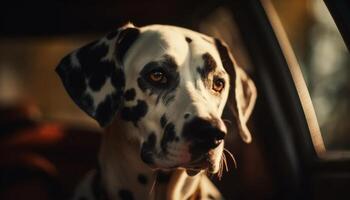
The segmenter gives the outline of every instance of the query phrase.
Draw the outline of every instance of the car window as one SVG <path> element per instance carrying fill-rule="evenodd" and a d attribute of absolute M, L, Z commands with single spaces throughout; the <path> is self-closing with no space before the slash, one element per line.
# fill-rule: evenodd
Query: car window
<path fill-rule="evenodd" d="M 323 140 L 327 151 L 350 150 L 350 138 L 348 134 L 350 130 L 350 125 L 348 117 L 350 110 L 350 58 L 349 53 L 341 36 L 324 2 L 320 0 L 307 0 L 287 1 L 271 0 L 272 4 L 275 9 L 290 42 L 299 64 L 305 81 L 310 94 L 317 118 Z"/>

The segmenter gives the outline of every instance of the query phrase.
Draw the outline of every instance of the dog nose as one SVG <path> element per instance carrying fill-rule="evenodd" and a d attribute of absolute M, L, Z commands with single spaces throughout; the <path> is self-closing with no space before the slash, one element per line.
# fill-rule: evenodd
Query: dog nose
<path fill-rule="evenodd" d="M 202 151 L 207 151 L 211 149 L 216 148 L 223 140 L 226 134 L 226 132 L 222 126 L 219 119 L 205 119 L 197 117 L 190 119 L 192 120 L 185 124 L 183 131 L 183 136 L 189 141 L 193 143 L 193 146 L 197 146 L 195 147 L 204 150 Z"/>

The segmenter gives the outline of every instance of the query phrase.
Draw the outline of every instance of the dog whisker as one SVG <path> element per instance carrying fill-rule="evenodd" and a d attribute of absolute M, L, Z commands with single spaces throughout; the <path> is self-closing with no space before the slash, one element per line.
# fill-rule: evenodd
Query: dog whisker
<path fill-rule="evenodd" d="M 235 168 L 237 169 L 237 164 L 236 160 L 231 152 L 225 148 L 224 147 L 224 152 L 226 152 L 230 157 L 234 163 Z"/>
<path fill-rule="evenodd" d="M 223 154 L 223 162 L 227 173 L 229 170 L 227 163 L 227 160 L 225 154 Z"/>
<path fill-rule="evenodd" d="M 223 173 L 223 158 L 224 160 L 223 156 L 222 156 L 220 160 L 219 167 L 218 175 L 218 179 L 221 180 Z M 221 154 L 223 155 L 225 154 Z"/>
<path fill-rule="evenodd" d="M 154 190 L 155 187 L 157 182 L 158 176 L 158 172 L 155 173 L 155 178 L 153 182 L 150 190 L 149 192 L 150 196 Z"/>
<path fill-rule="evenodd" d="M 159 47 L 164 51 L 166 51 L 166 49 L 163 45 L 162 43 L 158 43 Z"/>

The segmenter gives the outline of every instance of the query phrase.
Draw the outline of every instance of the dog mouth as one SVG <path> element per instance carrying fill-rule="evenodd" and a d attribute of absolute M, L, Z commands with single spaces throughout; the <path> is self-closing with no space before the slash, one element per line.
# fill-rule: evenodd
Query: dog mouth
<path fill-rule="evenodd" d="M 203 170 L 207 171 L 209 173 L 215 173 L 215 166 L 214 161 L 212 161 L 209 156 L 210 155 L 205 154 L 194 160 L 190 162 L 190 163 L 185 166 L 186 171 L 189 176 L 194 176 L 201 172 Z"/>
<path fill-rule="evenodd" d="M 199 173 L 200 173 L 201 170 L 197 170 L 187 169 L 186 172 L 188 176 L 195 176 Z"/>
<path fill-rule="evenodd" d="M 189 145 L 175 146 L 169 146 L 166 151 L 158 151 L 154 148 L 150 149 L 146 148 L 141 148 L 141 158 L 144 163 L 154 170 L 172 170 L 181 169 L 186 171 L 189 176 L 194 176 L 203 171 L 209 174 L 216 174 L 218 166 L 217 160 L 218 161 L 217 157 L 221 155 L 218 150 L 213 150 L 206 152 L 194 152 L 189 149 Z"/>
<path fill-rule="evenodd" d="M 161 169 L 162 170 L 171 170 L 182 169 L 186 170 L 188 176 L 194 176 L 204 170 L 208 172 L 209 173 L 215 173 L 215 165 L 213 160 L 211 160 L 208 154 L 204 154 L 193 160 L 189 162 L 174 164 L 175 161 L 169 160 L 170 159 L 164 157 L 161 159 L 157 156 L 150 152 L 148 152 L 142 156 L 141 157 L 144 162 L 149 165 L 152 169 L 157 170 Z"/>

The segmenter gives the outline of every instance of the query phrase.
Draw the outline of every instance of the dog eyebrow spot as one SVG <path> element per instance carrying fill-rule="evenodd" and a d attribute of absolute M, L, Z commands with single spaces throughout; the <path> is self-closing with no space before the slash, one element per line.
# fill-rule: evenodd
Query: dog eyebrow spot
<path fill-rule="evenodd" d="M 164 57 L 164 61 L 162 63 L 166 64 L 168 67 L 175 69 L 178 67 L 174 58 L 174 57 L 168 54 L 165 54 Z"/>
<path fill-rule="evenodd" d="M 124 97 L 126 101 L 130 101 L 134 100 L 134 99 L 136 95 L 135 89 L 133 88 L 126 90 L 124 94 Z"/>
<path fill-rule="evenodd" d="M 139 100 L 137 102 L 137 105 L 132 107 L 124 107 L 121 111 L 121 118 L 125 120 L 126 121 L 132 121 L 137 128 L 137 122 L 143 117 L 147 114 L 148 107 L 145 101 Z"/>
<path fill-rule="evenodd" d="M 192 41 L 192 39 L 188 37 L 185 37 L 185 40 L 189 43 L 193 42 Z"/>
<path fill-rule="evenodd" d="M 140 184 L 141 183 L 142 185 L 146 185 L 148 183 L 148 179 L 146 175 L 143 174 L 139 174 L 137 177 L 137 178 Z"/>
<path fill-rule="evenodd" d="M 134 200 L 132 193 L 128 190 L 123 189 L 119 190 L 119 194 L 118 192 L 120 198 L 123 200 Z"/>
<path fill-rule="evenodd" d="M 202 68 L 198 67 L 197 70 L 197 71 L 201 76 L 202 80 L 204 80 L 208 77 L 209 73 L 214 72 L 217 66 L 217 65 L 214 59 L 209 53 L 206 53 L 202 55 L 202 59 L 204 60 L 204 66 Z"/>
<path fill-rule="evenodd" d="M 165 115 L 166 114 L 163 114 L 160 120 L 161 127 L 164 128 L 167 123 L 167 119 Z"/>

